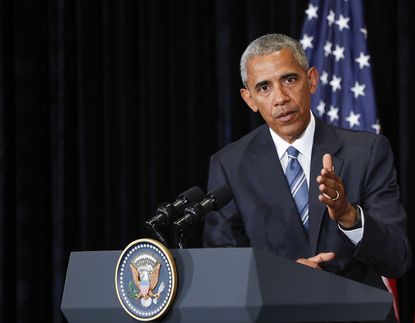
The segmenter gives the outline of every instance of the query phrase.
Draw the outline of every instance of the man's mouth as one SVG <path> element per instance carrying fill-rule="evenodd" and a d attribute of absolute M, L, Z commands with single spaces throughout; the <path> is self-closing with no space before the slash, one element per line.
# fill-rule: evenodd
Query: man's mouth
<path fill-rule="evenodd" d="M 286 122 L 290 121 L 295 117 L 296 111 L 284 111 L 286 112 L 282 112 L 276 116 L 276 120 L 277 119 L 281 121 Z"/>

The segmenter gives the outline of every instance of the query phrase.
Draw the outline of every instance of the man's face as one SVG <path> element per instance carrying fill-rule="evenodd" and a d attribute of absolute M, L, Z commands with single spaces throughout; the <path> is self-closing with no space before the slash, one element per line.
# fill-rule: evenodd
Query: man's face
<path fill-rule="evenodd" d="M 247 62 L 247 89 L 241 89 L 241 93 L 242 97 L 251 109 L 255 112 L 259 112 L 270 128 L 286 141 L 291 143 L 303 133 L 307 126 L 310 120 L 310 100 L 311 94 L 315 92 L 317 88 L 318 78 L 318 71 L 314 68 L 310 68 L 307 72 L 298 64 L 290 49 L 283 49 L 270 55 L 252 57 Z"/>

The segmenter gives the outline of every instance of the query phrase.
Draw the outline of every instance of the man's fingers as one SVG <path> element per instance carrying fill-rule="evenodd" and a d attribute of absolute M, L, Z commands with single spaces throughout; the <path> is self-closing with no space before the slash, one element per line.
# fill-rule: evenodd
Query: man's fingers
<path fill-rule="evenodd" d="M 317 269 L 321 269 L 319 265 L 317 263 L 313 262 L 310 261 L 304 258 L 300 258 L 296 260 L 297 263 L 313 268 Z"/>
<path fill-rule="evenodd" d="M 313 257 L 307 258 L 309 259 L 301 258 L 297 259 L 296 262 L 316 269 L 322 269 L 320 266 L 321 263 L 331 260 L 335 258 L 335 253 L 333 252 L 329 252 L 325 253 L 321 253 Z"/>
<path fill-rule="evenodd" d="M 331 155 L 329 154 L 325 154 L 323 157 L 323 168 L 328 170 L 333 171 L 333 160 Z"/>
<path fill-rule="evenodd" d="M 337 181 L 338 177 L 334 172 L 333 170 L 330 170 L 322 168 L 319 176 L 324 179 L 333 181 Z"/>
<path fill-rule="evenodd" d="M 337 207 L 336 201 L 333 201 L 332 198 L 329 197 L 325 194 L 320 194 L 318 197 L 319 201 L 326 205 L 328 208 L 332 208 L 333 209 Z M 336 220 L 336 218 L 332 216 L 332 214 L 329 209 L 329 215 L 332 220 Z"/>
<path fill-rule="evenodd" d="M 337 200 L 337 191 L 340 195 L 340 192 L 343 190 L 339 187 L 340 188 L 330 187 L 329 186 L 322 184 L 320 184 L 319 187 L 320 193 L 324 195 L 324 197 L 325 197 L 332 200 Z"/>
<path fill-rule="evenodd" d="M 331 260 L 335 258 L 335 253 L 333 252 L 329 252 L 325 253 L 321 253 L 313 257 L 308 258 L 307 260 L 318 264 L 322 262 L 325 262 Z"/>

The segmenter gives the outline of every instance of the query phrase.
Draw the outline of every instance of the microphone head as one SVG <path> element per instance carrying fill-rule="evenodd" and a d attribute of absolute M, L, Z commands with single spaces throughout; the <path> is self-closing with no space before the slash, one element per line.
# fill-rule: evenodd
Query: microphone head
<path fill-rule="evenodd" d="M 186 191 L 182 193 L 178 196 L 178 199 L 182 200 L 186 200 L 186 205 L 199 202 L 204 198 L 204 191 L 199 187 L 197 187 L 195 186 Z"/>
<path fill-rule="evenodd" d="M 209 192 L 206 197 L 206 198 L 210 198 L 215 200 L 214 210 L 217 210 L 221 208 L 231 201 L 233 197 L 233 194 L 231 190 L 227 185 L 223 185 L 213 191 Z"/>

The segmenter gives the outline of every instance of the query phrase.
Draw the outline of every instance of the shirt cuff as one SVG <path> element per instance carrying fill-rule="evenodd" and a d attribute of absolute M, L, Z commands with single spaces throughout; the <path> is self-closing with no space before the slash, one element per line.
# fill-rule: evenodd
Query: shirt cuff
<path fill-rule="evenodd" d="M 360 218 L 359 222 L 361 222 L 361 226 L 359 228 L 349 229 L 349 230 L 342 227 L 338 224 L 339 229 L 349 238 L 354 245 L 357 245 L 361 240 L 363 236 L 364 230 L 364 213 L 362 209 L 359 205 L 355 205 L 359 217 L 360 214 Z"/>

